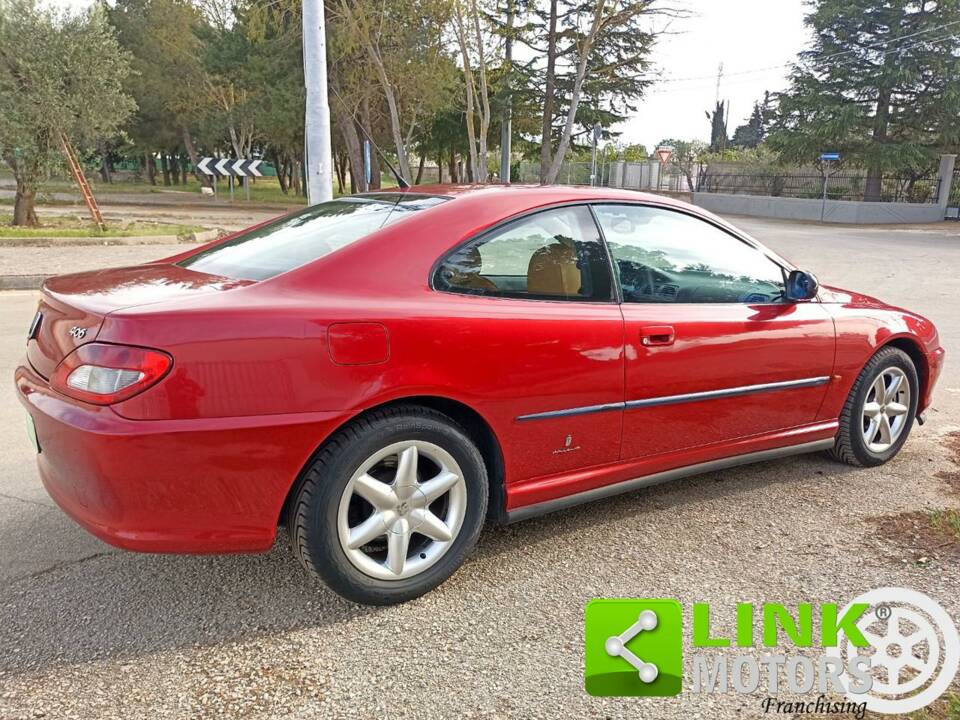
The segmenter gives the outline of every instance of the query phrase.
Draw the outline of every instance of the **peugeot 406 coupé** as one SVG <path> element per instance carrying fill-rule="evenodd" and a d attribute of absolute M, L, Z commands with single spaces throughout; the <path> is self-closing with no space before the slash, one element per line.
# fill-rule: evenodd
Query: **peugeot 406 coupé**
<path fill-rule="evenodd" d="M 358 602 L 386 604 L 420 596 L 450 576 L 475 544 L 485 517 L 505 523 L 672 478 L 795 453 L 827 451 L 840 461 L 862 466 L 880 465 L 895 456 L 929 403 L 945 355 L 932 322 L 867 296 L 824 286 L 729 224 L 693 206 L 659 197 L 611 189 L 435 186 L 334 199 L 157 263 L 48 279 L 15 380 L 36 447 L 40 475 L 51 497 L 84 528 L 111 544 L 134 550 L 189 553 L 266 551 L 284 526 L 299 560 L 337 592 Z"/>

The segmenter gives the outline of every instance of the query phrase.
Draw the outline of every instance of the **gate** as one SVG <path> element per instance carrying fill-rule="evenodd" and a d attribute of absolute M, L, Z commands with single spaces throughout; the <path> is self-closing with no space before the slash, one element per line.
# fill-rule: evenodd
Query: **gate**
<path fill-rule="evenodd" d="M 960 167 L 955 167 L 953 174 L 951 187 L 946 210 L 945 219 L 958 221 L 960 218 Z"/>

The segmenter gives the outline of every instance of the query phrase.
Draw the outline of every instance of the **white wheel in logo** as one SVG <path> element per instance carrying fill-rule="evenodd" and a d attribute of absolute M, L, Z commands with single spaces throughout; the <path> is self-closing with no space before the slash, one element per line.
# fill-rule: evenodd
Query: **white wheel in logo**
<path fill-rule="evenodd" d="M 871 606 L 856 623 L 871 647 L 858 648 L 846 639 L 839 647 L 827 649 L 826 654 L 847 663 L 858 655 L 870 656 L 874 683 L 867 694 L 846 693 L 853 701 L 866 701 L 868 709 L 883 714 L 900 714 L 915 711 L 931 703 L 945 691 L 954 678 L 960 665 L 960 636 L 950 616 L 937 602 L 923 593 L 903 588 L 880 588 L 860 595 L 840 611 L 841 618 L 854 603 L 866 603 Z M 840 679 L 845 689 L 850 687 L 850 678 L 845 672 Z M 879 613 L 876 608 L 886 606 L 889 612 Z"/>

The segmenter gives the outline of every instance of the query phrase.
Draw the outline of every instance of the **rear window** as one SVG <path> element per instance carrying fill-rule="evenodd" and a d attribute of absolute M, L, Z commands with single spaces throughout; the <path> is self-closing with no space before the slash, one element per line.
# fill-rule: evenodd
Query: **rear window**
<path fill-rule="evenodd" d="M 441 196 L 378 193 L 373 195 L 360 195 L 341 198 L 315 205 L 238 236 L 228 242 L 209 248 L 181 261 L 177 264 L 197 271 L 233 278 L 259 281 L 269 278 L 327 255 L 392 223 L 407 217 L 413 212 L 432 207 L 449 199 Z"/>

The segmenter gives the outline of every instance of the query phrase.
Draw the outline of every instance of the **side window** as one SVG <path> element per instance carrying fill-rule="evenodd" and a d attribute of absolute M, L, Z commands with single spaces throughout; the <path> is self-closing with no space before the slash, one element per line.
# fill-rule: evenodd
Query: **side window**
<path fill-rule="evenodd" d="M 709 223 L 683 213 L 653 207 L 626 205 L 596 205 L 595 210 L 618 274 L 625 302 L 646 303 L 660 302 L 683 303 L 775 303 L 783 300 L 784 282 L 781 267 L 756 249 Z"/>
<path fill-rule="evenodd" d="M 439 290 L 516 298 L 585 301 L 611 300 L 612 286 L 607 258 L 595 222 L 585 206 L 572 206 L 539 212 L 511 223 L 460 248 L 444 260 L 434 275 L 434 287 Z"/>

